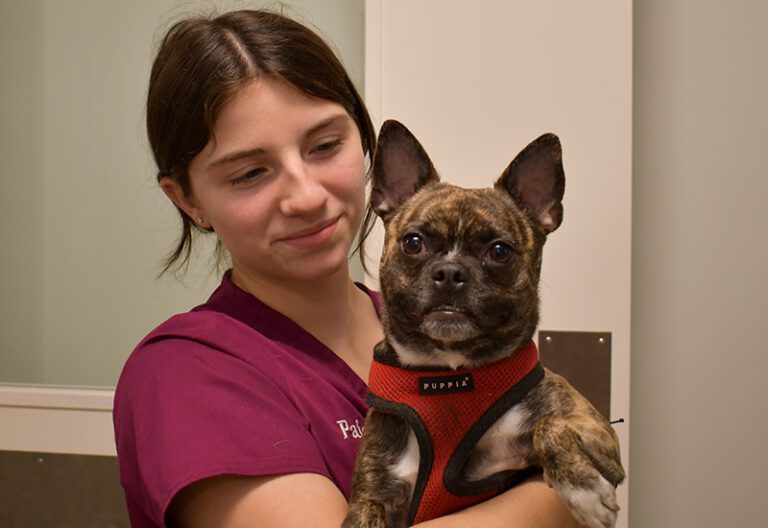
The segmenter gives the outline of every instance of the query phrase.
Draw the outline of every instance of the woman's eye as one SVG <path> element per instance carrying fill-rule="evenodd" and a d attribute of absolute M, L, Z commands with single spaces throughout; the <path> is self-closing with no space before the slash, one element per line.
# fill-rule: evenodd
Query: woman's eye
<path fill-rule="evenodd" d="M 509 262 L 512 258 L 514 253 L 512 248 L 508 244 L 501 242 L 494 242 L 487 251 L 487 256 L 494 262 L 503 264 Z"/>
<path fill-rule="evenodd" d="M 322 143 L 315 147 L 315 151 L 322 154 L 333 152 L 342 142 L 341 138 L 336 140 Z"/>
<path fill-rule="evenodd" d="M 266 169 L 260 168 L 256 168 L 258 169 L 253 169 L 247 172 L 242 175 L 230 180 L 230 184 L 234 186 L 240 185 L 251 182 L 258 178 Z"/>
<path fill-rule="evenodd" d="M 413 255 L 417 254 L 421 252 L 423 248 L 423 240 L 421 236 L 417 234 L 408 234 L 403 237 L 402 242 L 402 248 L 403 252 L 409 255 Z"/>

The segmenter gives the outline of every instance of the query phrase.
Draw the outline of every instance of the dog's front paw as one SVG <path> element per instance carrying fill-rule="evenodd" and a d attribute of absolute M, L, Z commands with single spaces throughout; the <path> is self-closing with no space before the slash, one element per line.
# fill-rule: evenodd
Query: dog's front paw
<path fill-rule="evenodd" d="M 616 487 L 624 478 L 624 472 L 618 459 L 618 447 L 611 439 L 610 435 L 605 438 L 594 434 L 594 428 L 587 427 L 582 420 L 581 430 L 574 429 L 570 422 L 560 420 L 552 420 L 538 423 L 534 443 L 541 458 L 545 481 L 552 486 L 571 511 L 575 519 L 588 528 L 614 528 L 619 509 L 616 499 Z"/>
<path fill-rule="evenodd" d="M 616 490 L 605 478 L 598 474 L 593 485 L 581 487 L 566 483 L 555 483 L 553 487 L 557 493 L 568 506 L 575 519 L 580 523 L 590 528 L 614 528 L 619 509 L 616 499 Z"/>

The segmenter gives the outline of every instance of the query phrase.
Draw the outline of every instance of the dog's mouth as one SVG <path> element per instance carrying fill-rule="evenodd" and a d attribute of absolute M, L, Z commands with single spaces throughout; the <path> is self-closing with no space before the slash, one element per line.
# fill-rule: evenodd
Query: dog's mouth
<path fill-rule="evenodd" d="M 443 322 L 447 323 L 465 321 L 471 321 L 471 318 L 467 310 L 456 306 L 439 306 L 428 310 L 421 319 L 425 321 Z"/>
<path fill-rule="evenodd" d="M 412 317 L 417 323 L 420 331 L 431 338 L 444 343 L 455 343 L 476 337 L 502 325 L 508 320 L 509 314 L 505 312 L 499 312 L 488 314 L 484 316 L 479 316 L 469 309 L 454 305 L 440 305 L 426 309 L 420 313 L 412 313 Z"/>
<path fill-rule="evenodd" d="M 432 322 L 438 322 L 450 323 L 467 321 L 481 328 L 492 328 L 504 323 L 508 318 L 509 313 L 501 312 L 486 314 L 484 317 L 475 315 L 472 310 L 454 305 L 441 305 L 436 307 L 432 307 L 418 314 L 412 314 L 414 318 L 420 323 L 427 321 Z"/>
<path fill-rule="evenodd" d="M 471 313 L 465 309 L 456 306 L 442 305 L 426 310 L 420 318 L 419 327 L 422 332 L 431 338 L 443 342 L 456 342 L 468 339 L 476 336 L 481 332 L 481 328 L 477 324 Z"/>

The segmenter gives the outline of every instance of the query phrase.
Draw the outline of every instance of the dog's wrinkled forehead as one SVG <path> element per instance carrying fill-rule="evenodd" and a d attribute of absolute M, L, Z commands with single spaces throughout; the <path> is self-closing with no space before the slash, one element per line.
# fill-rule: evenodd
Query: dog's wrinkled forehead
<path fill-rule="evenodd" d="M 465 189 L 445 183 L 432 183 L 421 189 L 407 201 L 407 207 L 400 207 L 388 225 L 389 236 L 398 237 L 414 232 L 437 237 L 447 241 L 458 241 L 489 242 L 499 239 L 526 245 L 532 234 L 525 215 L 516 205 L 508 194 L 491 188 L 479 189 Z"/>

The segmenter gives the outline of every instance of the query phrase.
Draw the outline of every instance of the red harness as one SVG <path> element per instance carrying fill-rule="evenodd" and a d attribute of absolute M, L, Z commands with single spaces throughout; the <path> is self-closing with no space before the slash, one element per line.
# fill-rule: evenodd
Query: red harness
<path fill-rule="evenodd" d="M 413 370 L 385 364 L 374 360 L 369 377 L 370 403 L 373 408 L 398 415 L 406 419 L 416 435 L 420 450 L 420 464 L 410 509 L 409 525 L 445 515 L 485 500 L 526 476 L 529 472 L 509 472 L 492 476 L 478 482 L 469 482 L 461 479 L 461 472 L 474 446 L 486 430 L 508 410 L 517 403 L 542 379 L 544 374 L 538 360 L 538 350 L 532 341 L 505 359 L 476 369 L 438 370 Z"/>

